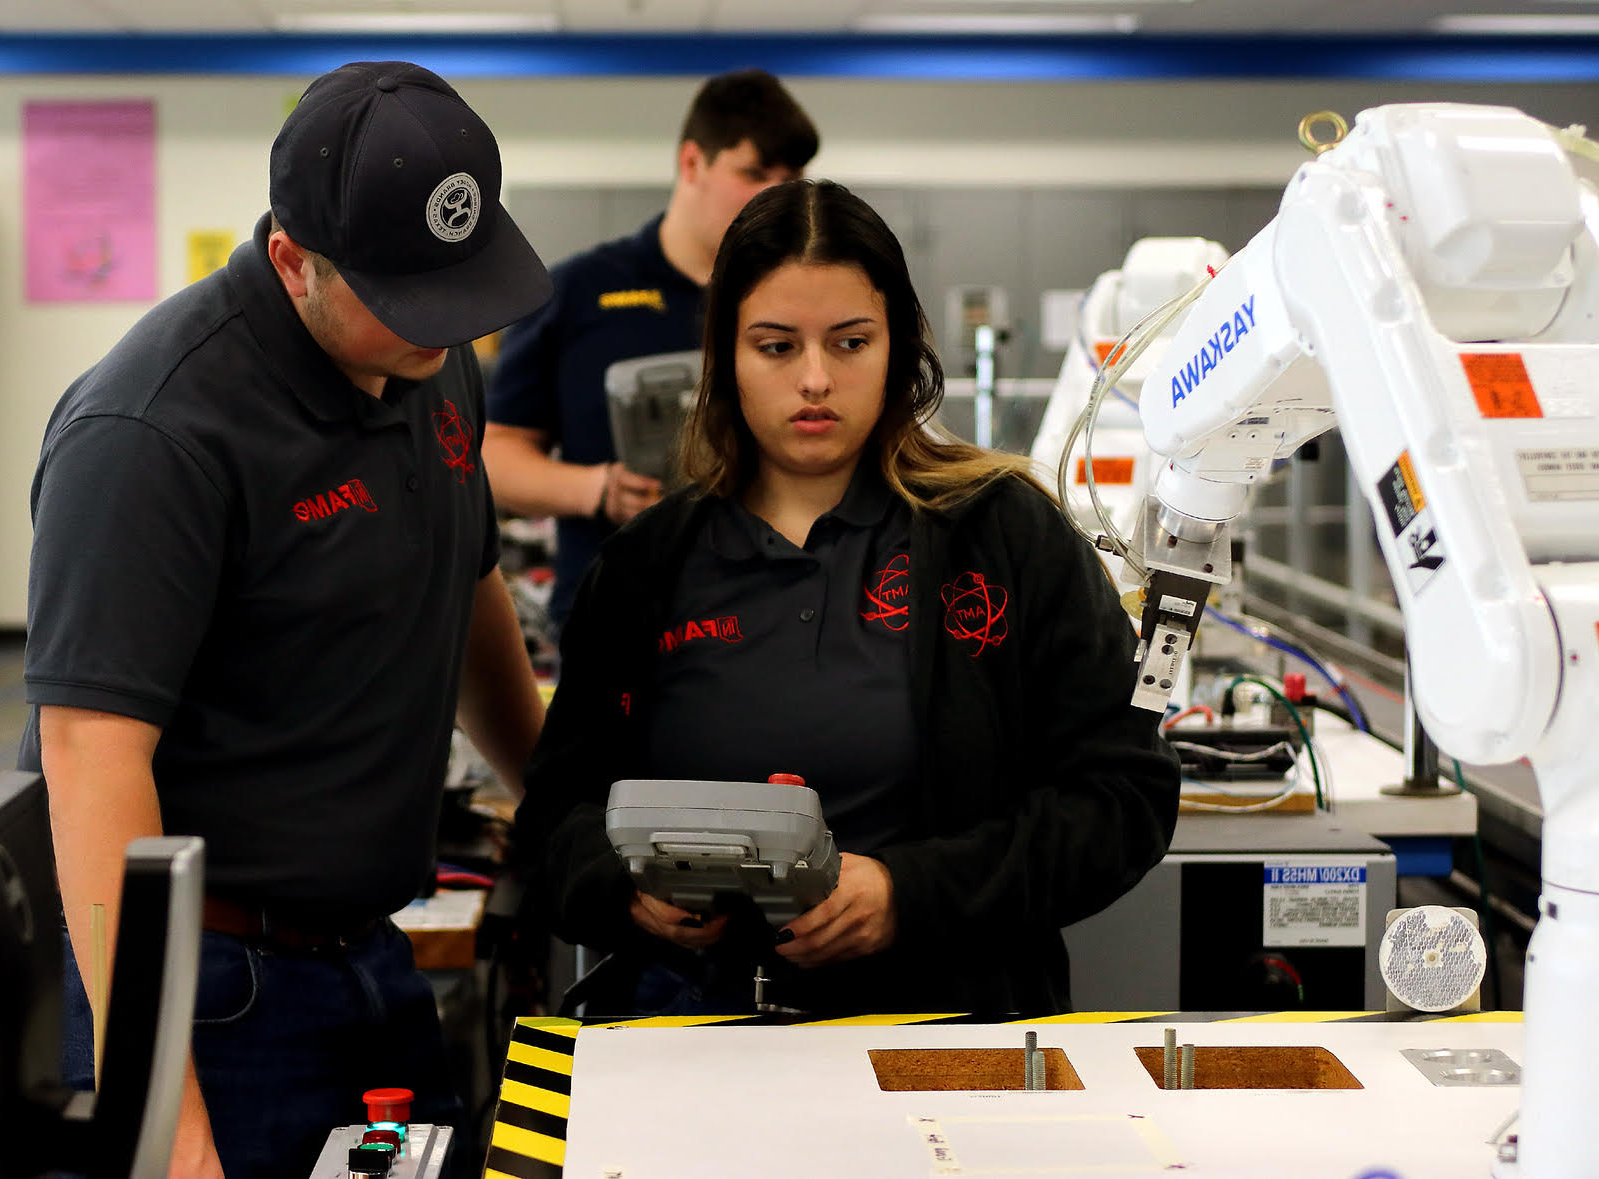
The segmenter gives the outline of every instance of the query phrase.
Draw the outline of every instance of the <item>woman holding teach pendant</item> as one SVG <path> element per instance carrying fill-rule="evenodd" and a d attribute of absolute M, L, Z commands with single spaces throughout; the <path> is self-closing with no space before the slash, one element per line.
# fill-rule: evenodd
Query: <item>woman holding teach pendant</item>
<path fill-rule="evenodd" d="M 708 289 L 704 371 L 683 444 L 684 487 L 613 536 L 590 569 L 563 637 L 563 677 L 529 768 L 517 828 L 555 931 L 567 940 L 610 952 L 633 965 L 621 990 L 590 1001 L 590 1015 L 751 1011 L 754 961 L 768 960 L 772 1000 L 820 1015 L 921 1011 L 1039 1014 L 1069 1010 L 1067 955 L 1059 930 L 1122 896 L 1166 852 L 1176 818 L 1179 768 L 1151 713 L 1132 708 L 1134 633 L 1093 550 L 1074 534 L 1022 458 L 986 451 L 930 429 L 944 381 L 897 239 L 873 210 L 843 186 L 794 180 L 753 198 L 725 235 Z M 603 831 L 608 787 L 624 777 L 764 781 L 773 772 L 797 773 L 818 793 L 843 861 L 836 892 L 774 934 L 750 913 L 689 913 L 636 890 Z"/>

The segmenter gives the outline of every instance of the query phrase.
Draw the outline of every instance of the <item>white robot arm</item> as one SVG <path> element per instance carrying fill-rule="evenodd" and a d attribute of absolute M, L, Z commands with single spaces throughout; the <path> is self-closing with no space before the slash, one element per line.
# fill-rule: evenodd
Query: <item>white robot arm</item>
<path fill-rule="evenodd" d="M 1295 173 L 1275 219 L 1211 281 L 1144 382 L 1140 411 L 1149 444 L 1166 462 L 1156 478 L 1140 537 L 1147 579 L 1140 704 L 1158 708 L 1211 584 L 1225 581 L 1225 531 L 1270 463 L 1336 423 L 1372 511 L 1406 624 L 1415 705 L 1434 740 L 1448 753 L 1479 764 L 1528 758 L 1537 772 L 1544 809 L 1543 916 L 1529 954 L 1520 1173 L 1537 1179 L 1599 1176 L 1581 1079 L 1599 1050 L 1599 1020 L 1589 999 L 1599 972 L 1599 804 L 1592 739 L 1599 730 L 1599 194 L 1583 176 L 1593 144 L 1506 108 L 1438 104 L 1383 107 L 1364 112 L 1347 138 Z"/>

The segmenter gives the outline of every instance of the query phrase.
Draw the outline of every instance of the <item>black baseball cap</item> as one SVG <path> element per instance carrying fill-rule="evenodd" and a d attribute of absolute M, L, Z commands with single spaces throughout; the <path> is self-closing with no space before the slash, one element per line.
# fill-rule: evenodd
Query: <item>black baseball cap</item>
<path fill-rule="evenodd" d="M 479 338 L 532 313 L 550 298 L 553 286 L 545 266 L 498 200 L 502 176 L 498 146 L 489 128 L 445 81 L 427 69 L 407 62 L 358 62 L 344 65 L 314 80 L 286 120 L 271 149 L 269 197 L 272 211 L 293 241 L 328 258 L 358 298 L 384 326 L 409 343 L 426 348 L 450 346 Z"/>

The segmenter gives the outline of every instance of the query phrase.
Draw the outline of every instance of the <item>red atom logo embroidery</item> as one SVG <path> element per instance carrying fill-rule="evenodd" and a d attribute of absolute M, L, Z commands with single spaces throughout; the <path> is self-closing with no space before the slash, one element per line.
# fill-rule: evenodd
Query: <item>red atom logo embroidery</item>
<path fill-rule="evenodd" d="M 859 613 L 864 622 L 879 622 L 890 631 L 903 631 L 909 626 L 909 555 L 902 553 L 894 556 L 884 568 L 875 575 L 875 581 L 862 585 L 866 605 Z"/>
<path fill-rule="evenodd" d="M 974 640 L 976 645 L 971 654 L 975 659 L 988 645 L 998 646 L 1009 632 L 1005 616 L 1009 595 L 1003 587 L 987 583 L 983 575 L 975 572 L 965 572 L 942 587 L 940 593 L 946 609 L 944 624 L 947 633 L 957 640 Z"/>
<path fill-rule="evenodd" d="M 457 481 L 464 483 L 468 475 L 476 470 L 476 465 L 471 458 L 472 452 L 473 430 L 470 422 L 461 417 L 453 403 L 446 399 L 443 403 L 443 410 L 432 414 L 432 421 L 437 439 L 443 451 L 445 464 L 456 471 Z"/>

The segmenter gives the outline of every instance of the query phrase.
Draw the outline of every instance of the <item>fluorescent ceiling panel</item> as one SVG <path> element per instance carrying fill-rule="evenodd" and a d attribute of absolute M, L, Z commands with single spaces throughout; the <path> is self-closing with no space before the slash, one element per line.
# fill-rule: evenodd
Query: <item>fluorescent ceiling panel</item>
<path fill-rule="evenodd" d="M 560 28 L 559 18 L 554 13 L 462 12 L 431 12 L 421 11 L 387 12 L 364 11 L 360 12 L 314 12 L 278 14 L 273 23 L 280 30 L 297 32 L 419 33 L 549 32 Z"/>
<path fill-rule="evenodd" d="M 1599 14 L 1457 14 L 1438 17 L 1431 24 L 1432 30 L 1445 33 L 1482 35 L 1540 35 L 1599 34 Z"/>
<path fill-rule="evenodd" d="M 1129 14 L 1115 14 L 929 13 L 870 13 L 857 18 L 855 27 L 863 31 L 924 34 L 995 35 L 1132 33 L 1139 27 L 1139 17 Z"/>

